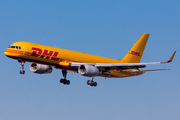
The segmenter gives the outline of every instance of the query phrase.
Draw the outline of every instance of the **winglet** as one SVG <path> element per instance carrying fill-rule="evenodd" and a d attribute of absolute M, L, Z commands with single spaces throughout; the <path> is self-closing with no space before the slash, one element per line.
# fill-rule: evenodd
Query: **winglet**
<path fill-rule="evenodd" d="M 167 63 L 172 62 L 173 59 L 175 55 L 176 51 L 175 51 L 169 60 L 168 62 L 167 60 Z"/>

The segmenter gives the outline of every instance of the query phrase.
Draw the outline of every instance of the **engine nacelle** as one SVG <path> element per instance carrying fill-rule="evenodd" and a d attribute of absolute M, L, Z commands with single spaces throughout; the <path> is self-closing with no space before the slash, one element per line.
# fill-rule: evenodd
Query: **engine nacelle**
<path fill-rule="evenodd" d="M 80 75 L 91 77 L 99 75 L 101 73 L 97 67 L 90 65 L 80 65 L 78 69 L 78 73 L 82 74 Z"/>
<path fill-rule="evenodd" d="M 30 66 L 30 70 L 35 73 L 42 74 L 47 74 L 52 72 L 52 67 L 51 66 L 43 65 L 35 63 L 32 63 Z"/>

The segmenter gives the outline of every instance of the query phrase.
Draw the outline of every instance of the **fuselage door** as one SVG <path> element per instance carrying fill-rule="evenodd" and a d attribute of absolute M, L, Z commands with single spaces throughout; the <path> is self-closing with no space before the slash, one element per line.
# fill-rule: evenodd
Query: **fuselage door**
<path fill-rule="evenodd" d="M 27 51 L 27 46 L 25 45 L 23 45 L 24 53 L 24 55 Z"/>

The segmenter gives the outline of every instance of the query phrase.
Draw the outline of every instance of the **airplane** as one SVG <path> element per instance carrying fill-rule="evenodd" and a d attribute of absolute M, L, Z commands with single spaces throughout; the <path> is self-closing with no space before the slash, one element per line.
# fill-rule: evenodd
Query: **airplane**
<path fill-rule="evenodd" d="M 52 72 L 52 68 L 54 68 L 62 70 L 63 79 L 62 77 L 59 82 L 64 84 L 65 85 L 69 85 L 71 80 L 67 80 L 67 72 L 72 72 L 81 74 L 82 76 L 91 77 L 91 80 L 87 80 L 87 84 L 96 87 L 98 83 L 94 81 L 94 77 L 101 76 L 99 77 L 112 78 L 121 78 L 141 75 L 145 73 L 146 72 L 151 71 L 168 70 L 170 69 L 158 69 L 142 70 L 144 69 L 141 69 L 146 67 L 146 65 L 151 65 L 169 63 L 173 60 L 173 59 L 176 52 L 175 50 L 173 54 L 169 60 L 165 62 L 158 62 L 140 63 L 141 58 L 143 54 L 144 50 L 150 34 L 144 33 L 142 35 L 130 50 L 125 56 L 123 59 L 119 60 L 104 57 L 83 53 L 54 47 L 38 44 L 27 42 L 16 42 L 12 44 L 5 50 L 4 54 L 8 57 L 17 60 L 21 63 L 21 67 L 20 74 L 25 74 L 24 66 L 25 62 L 31 62 L 30 69 L 33 72 L 39 74 L 47 74 Z"/>

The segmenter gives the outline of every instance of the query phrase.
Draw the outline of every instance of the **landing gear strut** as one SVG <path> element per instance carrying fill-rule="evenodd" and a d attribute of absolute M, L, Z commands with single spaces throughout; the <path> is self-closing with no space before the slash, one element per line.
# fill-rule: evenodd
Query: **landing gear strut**
<path fill-rule="evenodd" d="M 20 74 L 25 74 L 24 66 L 25 62 L 26 61 L 18 61 L 22 63 L 21 64 L 20 68 L 22 68 L 22 70 L 20 70 Z"/>
<path fill-rule="evenodd" d="M 95 82 L 93 81 L 94 77 L 92 77 L 90 81 L 89 79 L 87 82 L 87 86 L 88 85 L 96 87 L 97 86 L 97 82 Z"/>
<path fill-rule="evenodd" d="M 70 81 L 66 79 L 67 74 L 67 70 L 62 70 L 62 73 L 64 78 L 62 78 L 60 79 L 60 83 L 64 83 L 62 84 L 67 85 L 65 84 L 69 85 L 70 83 Z"/>

